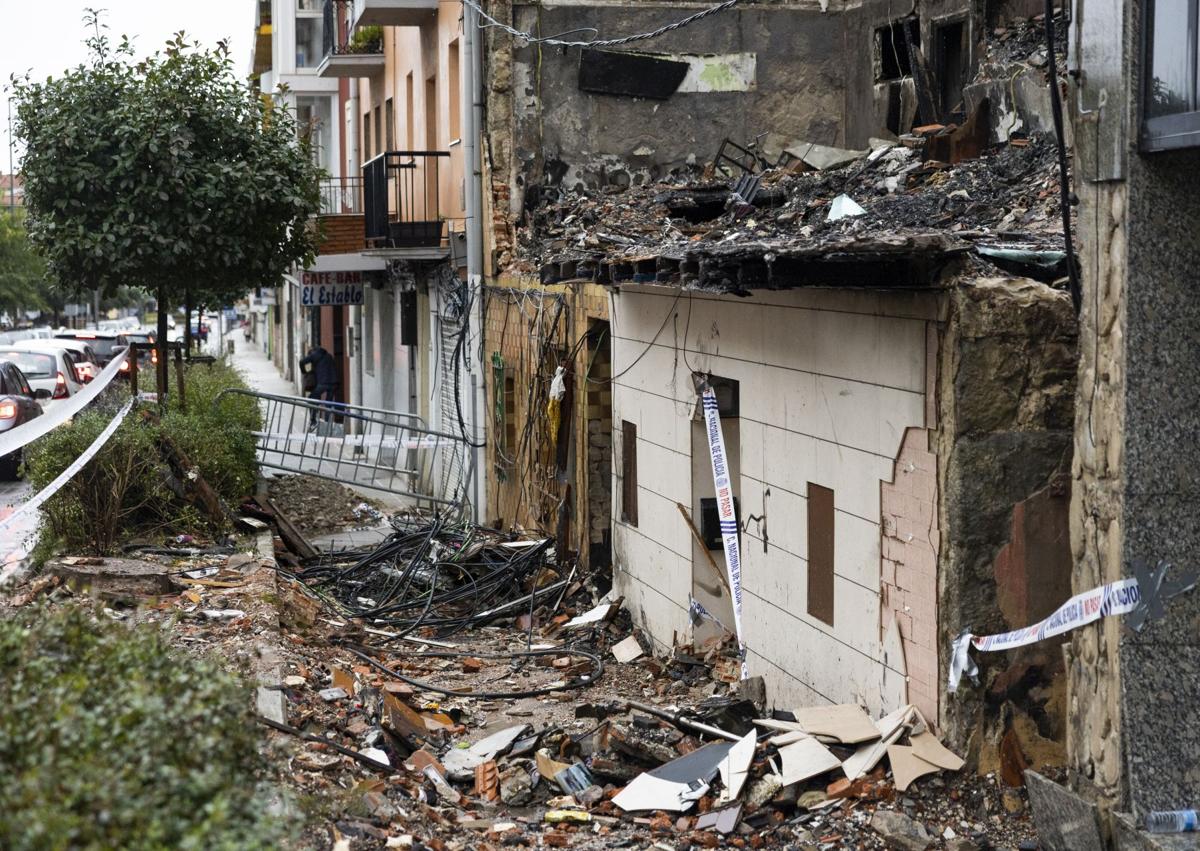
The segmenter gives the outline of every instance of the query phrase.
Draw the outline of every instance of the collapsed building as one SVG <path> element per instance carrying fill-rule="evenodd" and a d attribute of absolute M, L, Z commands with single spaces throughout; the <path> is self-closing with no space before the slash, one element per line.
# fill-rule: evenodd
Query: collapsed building
<path fill-rule="evenodd" d="M 489 368 L 489 509 L 503 524 L 540 528 L 589 566 L 612 565 L 615 589 L 660 652 L 742 626 L 748 673 L 763 676 L 773 706 L 860 702 L 877 715 L 911 702 L 986 765 L 1007 731 L 1062 757 L 1065 701 L 1061 659 L 1045 649 L 988 660 L 982 689 L 949 697 L 945 686 L 951 642 L 961 631 L 1004 632 L 1044 618 L 1071 594 L 1068 511 L 1077 340 L 1059 210 L 1061 181 L 1048 112 L 1046 50 L 1039 23 L 1014 21 L 1016 7 L 980 9 L 965 3 L 918 4 L 914 13 L 893 17 L 884 4 L 813 4 L 734 6 L 718 28 L 697 23 L 656 38 L 651 47 L 583 48 L 521 43 L 496 30 L 490 35 L 488 110 L 493 285 L 488 288 L 484 356 Z M 502 9 L 517 29 L 557 34 L 591 26 L 604 35 L 655 30 L 684 14 L 672 5 L 570 6 Z M 729 585 L 699 383 L 712 387 L 717 400 L 740 536 L 740 588 Z"/>

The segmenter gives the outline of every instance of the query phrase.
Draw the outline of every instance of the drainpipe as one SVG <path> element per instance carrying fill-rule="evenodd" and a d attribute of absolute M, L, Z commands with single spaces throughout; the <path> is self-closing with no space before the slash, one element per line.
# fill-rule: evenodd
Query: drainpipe
<path fill-rule="evenodd" d="M 360 207 L 364 202 L 361 181 L 358 140 L 359 78 L 350 78 L 349 83 L 349 91 L 344 119 L 346 130 L 346 174 L 351 186 L 358 184 L 357 200 Z M 350 308 L 352 347 L 354 354 L 354 369 L 352 374 L 351 403 L 357 405 L 363 405 L 363 390 L 364 370 L 360 331 L 365 311 L 365 297 L 364 305 Z"/>
<path fill-rule="evenodd" d="M 481 524 L 486 523 L 486 487 L 484 474 L 486 463 L 486 432 L 482 425 L 486 404 L 480 355 L 483 336 L 483 255 L 481 137 L 483 128 L 482 43 L 478 14 L 470 5 L 463 3 L 464 52 L 467 58 L 466 72 L 463 76 L 467 88 L 466 97 L 461 97 L 465 168 L 467 185 L 465 193 L 468 285 L 471 293 L 472 308 L 470 322 L 474 333 L 467 339 L 471 348 L 463 355 L 472 396 L 466 408 L 471 420 L 471 431 L 475 454 L 472 503 L 474 520 Z"/>

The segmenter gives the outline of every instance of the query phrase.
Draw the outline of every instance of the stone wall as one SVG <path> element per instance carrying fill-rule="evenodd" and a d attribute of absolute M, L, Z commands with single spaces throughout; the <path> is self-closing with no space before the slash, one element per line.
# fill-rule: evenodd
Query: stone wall
<path fill-rule="evenodd" d="M 1077 351 L 1075 322 L 1068 294 L 1025 279 L 984 279 L 954 290 L 941 346 L 937 437 L 943 537 L 938 569 L 940 671 L 947 672 L 950 642 L 965 628 L 976 634 L 998 633 L 1029 625 L 1009 618 L 1029 616 L 1029 606 L 1014 608 L 1007 604 L 1014 592 L 1042 594 L 1037 610 L 1056 607 L 1066 598 L 1071 567 L 1063 546 L 1061 564 L 1045 564 L 1029 559 L 1014 564 L 1014 507 L 1023 506 L 1017 532 L 1037 520 L 1060 524 L 1064 539 L 1066 511 L 1049 509 L 1045 500 L 1029 500 L 1069 469 Z M 944 695 L 941 717 L 949 735 L 975 759 L 986 762 L 1015 710 L 1027 711 L 1028 707 L 1010 707 L 1005 691 L 991 688 L 1014 668 L 1029 665 L 1019 654 L 978 654 L 984 688 L 976 689 L 966 682 L 956 695 Z M 1063 725 L 1048 723 L 1044 729 L 1061 731 Z M 1037 519 L 1028 515 L 1041 506 Z"/>

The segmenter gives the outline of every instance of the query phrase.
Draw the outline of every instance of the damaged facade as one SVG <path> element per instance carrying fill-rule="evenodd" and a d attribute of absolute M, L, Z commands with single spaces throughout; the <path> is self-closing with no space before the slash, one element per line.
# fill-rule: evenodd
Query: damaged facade
<path fill-rule="evenodd" d="M 1047 79 L 1035 24 L 960 4 L 922 4 L 914 15 L 893 19 L 883 4 L 843 10 L 802 5 L 734 7 L 725 27 L 682 29 L 640 47 L 587 49 L 517 44 L 495 31 L 489 43 L 488 133 L 493 257 L 507 287 L 490 301 L 485 350 L 496 365 L 520 358 L 519 402 L 509 403 L 505 372 L 490 376 L 493 457 L 525 431 L 546 460 L 541 517 L 532 509 L 527 483 L 512 484 L 501 464 L 490 463 L 492 516 L 562 534 L 564 519 L 581 548 L 596 515 L 610 519 L 614 584 L 660 653 L 735 628 L 716 511 L 710 449 L 693 378 L 706 378 L 718 396 L 740 532 L 742 619 L 749 673 L 765 677 L 770 705 L 862 703 L 875 715 L 912 703 L 984 763 L 996 763 L 998 742 L 1015 725 L 1029 739 L 1061 743 L 1065 730 L 1062 665 L 1043 656 L 992 661 L 983 693 L 946 699 L 948 650 L 959 631 L 1004 632 L 1043 617 L 1070 595 L 1067 519 L 1076 341 L 1070 296 L 1053 285 L 1065 276 L 1054 151 L 1046 100 L 1005 88 L 999 81 Z M 602 33 L 645 31 L 680 17 L 678 6 L 526 7 L 500 8 L 518 29 L 538 26 L 543 33 L 594 25 Z M 601 444 L 612 441 L 609 512 L 570 494 L 600 490 L 581 452 L 595 444 L 579 385 L 604 404 Z M 559 365 L 573 376 L 574 433 L 548 428 L 543 401 Z M 610 365 L 597 375 L 593 348 L 600 321 L 611 339 Z M 865 212 L 829 222 L 841 193 Z M 1037 697 L 1011 698 L 1004 683 L 1033 683 Z"/>

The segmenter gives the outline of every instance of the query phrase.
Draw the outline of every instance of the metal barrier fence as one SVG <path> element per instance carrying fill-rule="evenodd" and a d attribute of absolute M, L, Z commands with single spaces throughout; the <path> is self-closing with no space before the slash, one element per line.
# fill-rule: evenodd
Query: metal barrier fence
<path fill-rule="evenodd" d="M 244 395 L 258 400 L 263 413 L 263 430 L 256 433 L 259 465 L 268 469 L 310 475 L 412 498 L 415 506 L 448 516 L 460 515 L 465 508 L 474 471 L 474 454 L 461 436 L 429 430 L 420 416 L 345 403 L 227 388 L 213 402 L 219 407 L 228 395 Z"/>

